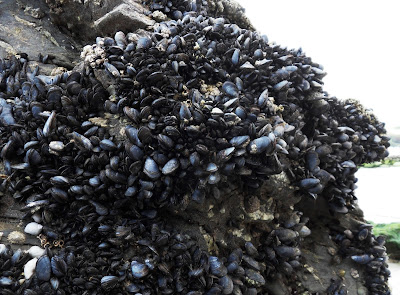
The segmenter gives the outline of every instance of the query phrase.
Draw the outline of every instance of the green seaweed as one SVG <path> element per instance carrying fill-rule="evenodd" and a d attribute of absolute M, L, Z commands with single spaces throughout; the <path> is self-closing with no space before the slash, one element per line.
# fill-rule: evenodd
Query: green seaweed
<path fill-rule="evenodd" d="M 388 224 L 375 224 L 374 227 L 373 232 L 376 236 L 380 235 L 384 235 L 386 237 L 386 241 L 389 242 L 389 241 L 395 243 L 400 247 L 400 223 L 392 223 Z"/>
<path fill-rule="evenodd" d="M 400 258 L 400 223 L 380 224 L 374 224 L 373 222 L 369 222 L 374 225 L 373 232 L 374 235 L 377 236 L 381 235 L 386 237 L 386 244 L 387 252 L 392 259 L 399 260 Z"/>
<path fill-rule="evenodd" d="M 362 164 L 361 167 L 368 168 L 373 168 L 385 166 L 392 166 L 399 162 L 400 162 L 399 159 L 395 158 L 388 158 L 390 159 L 386 159 L 379 161 L 375 162 L 367 163 Z"/>

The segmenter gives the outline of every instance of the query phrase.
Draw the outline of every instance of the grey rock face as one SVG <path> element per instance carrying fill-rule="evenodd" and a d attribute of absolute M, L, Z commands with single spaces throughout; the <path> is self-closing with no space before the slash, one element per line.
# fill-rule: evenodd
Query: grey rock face
<path fill-rule="evenodd" d="M 119 5 L 109 12 L 94 22 L 94 29 L 105 34 L 112 34 L 117 31 L 128 31 L 126 30 L 134 31 L 141 28 L 145 28 L 154 24 L 154 21 L 148 17 L 144 15 L 145 10 L 144 10 L 143 6 L 133 2 L 134 3 L 124 3 Z"/>
<path fill-rule="evenodd" d="M 67 35 L 60 31 L 51 21 L 49 17 L 49 10 L 43 1 L 16 1 L 6 0 L 0 2 L 0 22 L 2 25 L 0 31 L 0 55 L 3 57 L 23 53 L 27 53 L 31 61 L 43 61 L 43 56 L 49 54 L 49 61 L 60 66 L 72 69 L 74 60 L 75 61 L 79 58 L 80 44 Z M 39 54 L 43 55 L 41 59 Z"/>
<path fill-rule="evenodd" d="M 91 42 L 98 36 L 113 35 L 118 30 L 134 31 L 140 28 L 145 28 L 155 23 L 151 18 L 146 15 L 150 13 L 146 7 L 142 6 L 139 1 L 116 0 L 114 1 L 83 1 L 73 1 L 47 0 L 46 2 L 50 8 L 50 15 L 54 23 L 67 29 L 77 36 L 76 37 L 87 42 Z"/>

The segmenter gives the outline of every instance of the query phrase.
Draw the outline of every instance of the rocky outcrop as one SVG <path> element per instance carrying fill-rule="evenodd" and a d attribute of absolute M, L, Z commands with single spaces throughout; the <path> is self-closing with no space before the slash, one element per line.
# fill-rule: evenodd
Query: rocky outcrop
<path fill-rule="evenodd" d="M 92 42 L 98 36 L 105 36 L 114 34 L 117 30 L 128 31 L 134 31 L 138 29 L 143 29 L 154 24 L 154 20 L 149 17 L 150 12 L 146 7 L 140 4 L 140 1 L 120 0 L 96 1 L 75 1 L 71 0 L 67 1 L 51 0 L 46 1 L 50 8 L 50 16 L 56 25 L 67 28 L 75 37 L 86 42 Z"/>
<path fill-rule="evenodd" d="M 150 28 L 157 21 L 167 20 L 167 16 L 161 12 L 157 11 L 151 12 L 146 5 L 142 5 L 142 1 L 134 0 L 81 1 L 70 0 L 64 1 L 57 0 L 35 1 L 20 0 L 16 1 L 2 1 L 0 5 L 1 11 L 0 18 L 1 24 L 8 24 L 0 29 L 0 50 L 1 56 L 5 56 L 20 53 L 26 53 L 33 60 L 40 62 L 50 52 L 50 59 L 45 61 L 70 69 L 78 59 L 83 45 L 92 43 L 97 36 L 111 36 L 117 31 L 133 32 L 139 29 Z M 234 1 L 228 0 L 219 1 L 209 0 L 210 13 L 227 17 L 233 22 L 244 28 L 254 29 L 249 20 L 244 13 L 244 9 Z"/>
<path fill-rule="evenodd" d="M 229 19 L 233 23 L 237 23 L 240 27 L 253 30 L 255 29 L 246 15 L 244 9 L 236 1 L 232 0 L 207 0 L 209 8 L 209 12 L 217 16 L 223 16 Z"/>
<path fill-rule="evenodd" d="M 250 241 L 257 246 L 265 244 L 272 245 L 282 252 L 281 256 L 297 257 L 302 254 L 299 260 L 289 259 L 281 265 L 275 263 L 269 272 L 279 271 L 275 274 L 270 272 L 269 281 L 265 284 L 269 293 L 276 295 L 290 294 L 295 291 L 302 294 L 325 293 L 334 294 L 344 284 L 350 294 L 366 294 L 365 282 L 368 278 L 363 263 L 357 264 L 354 260 L 371 258 L 362 256 L 367 246 L 366 239 L 373 240 L 367 226 L 358 207 L 346 215 L 333 212 L 328 203 L 329 198 L 320 197 L 315 200 L 308 193 L 292 185 L 285 172 L 268 178 L 258 192 L 244 190 L 240 183 L 228 183 L 212 198 L 207 198 L 202 204 L 188 203 L 186 207 L 169 208 L 159 214 L 172 226 L 194 238 L 201 248 L 216 255 L 229 253 L 232 249 L 246 245 Z M 1 56 L 28 54 L 32 66 L 40 63 L 41 70 L 48 74 L 57 72 L 59 66 L 69 69 L 78 64 L 80 51 L 85 43 L 93 44 L 96 36 L 113 36 L 116 30 L 135 32 L 130 37 L 136 40 L 159 21 L 169 18 L 168 9 L 151 11 L 149 7 L 136 1 L 68 1 L 47 0 L 46 5 L 41 1 L 35 2 L 36 7 L 32 7 L 30 1 L 3 1 L 0 17 L 1 22 L 10 24 L 0 29 L 0 38 Z M 208 1 L 210 15 L 223 15 L 240 26 L 251 29 L 252 26 L 238 5 L 229 0 L 217 1 Z M 118 138 L 124 138 L 124 131 L 128 122 L 111 113 L 107 113 L 101 118 L 90 118 L 94 126 L 110 128 L 110 134 Z M 116 92 L 113 78 L 102 68 L 96 68 L 99 64 L 94 63 L 94 76 L 108 92 L 111 101 L 115 98 Z M 2 200 L 8 207 L 3 216 L 10 217 L 15 221 L 23 217 L 19 210 L 19 204 L 7 195 Z M 290 229 L 292 243 L 294 254 L 283 253 L 286 248 L 280 243 L 278 231 L 284 228 Z M 2 242 L 10 238 L 10 226 L 7 221 L 2 223 L 5 233 Z M 80 64 L 76 69 L 83 73 L 92 70 L 87 64 Z M 346 251 L 350 246 L 356 255 L 352 260 Z M 15 243 L 39 243 L 33 239 L 27 241 L 20 239 Z M 268 265 L 261 264 L 262 270 L 268 273 Z M 345 164 L 337 169 L 348 170 Z M 309 112 L 316 115 L 317 107 Z M 382 251 L 383 247 L 376 247 L 376 251 Z M 87 57 L 89 53 L 84 51 L 83 57 Z M 286 238 L 283 230 L 281 240 Z M 18 229 L 18 225 L 14 224 L 13 229 Z M 275 257 L 267 257 L 273 262 Z M 251 264 L 252 260 L 248 259 L 246 263 Z"/>
<path fill-rule="evenodd" d="M 43 1 L 20 1 L 0 1 L 0 21 L 2 25 L 0 29 L 0 55 L 4 57 L 12 55 L 26 53 L 32 61 L 42 62 L 44 57 L 46 57 L 45 61 L 71 70 L 79 57 L 81 46 L 80 39 L 75 39 L 65 30 L 59 28 L 50 20 L 49 13 L 49 9 Z"/>

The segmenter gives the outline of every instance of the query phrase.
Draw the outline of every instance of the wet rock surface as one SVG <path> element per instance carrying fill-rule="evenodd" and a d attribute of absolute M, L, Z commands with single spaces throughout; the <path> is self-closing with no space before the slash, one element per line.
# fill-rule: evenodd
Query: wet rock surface
<path fill-rule="evenodd" d="M 134 31 L 138 29 L 143 29 L 154 24 L 154 21 L 148 16 L 149 12 L 148 8 L 142 5 L 140 1 L 115 0 L 99 1 L 76 1 L 70 0 L 66 1 L 48 0 L 46 2 L 50 8 L 49 14 L 54 23 L 59 26 L 67 28 L 77 38 L 86 42 L 94 40 L 97 36 L 114 34 L 116 30 L 129 30 Z"/>
<path fill-rule="evenodd" d="M 25 53 L 29 55 L 31 61 L 42 62 L 44 57 L 46 57 L 46 62 L 69 69 L 73 68 L 78 58 L 81 47 L 79 39 L 74 39 L 63 32 L 51 22 L 49 15 L 49 9 L 43 1 L 24 1 L 0 1 L 0 7 L 1 11 L 0 16 L 0 20 L 3 25 L 0 30 L 0 52 L 3 57 L 16 54 Z"/>
<path fill-rule="evenodd" d="M 340 101 L 322 91 L 323 68 L 300 52 L 269 44 L 267 38 L 248 30 L 252 26 L 230 1 L 155 1 L 144 3 L 125 1 L 48 1 L 35 7 L 3 1 L 4 9 L 0 15 L 8 20 L 22 13 L 35 24 L 21 22 L 27 27 L 48 26 L 46 37 L 57 49 L 50 47 L 35 61 L 37 47 L 22 47 L 24 36 L 12 39 L 8 33 L 1 63 L 1 155 L 3 162 L 2 188 L 3 218 L 12 217 L 16 225 L 13 232 L 8 221 L 1 223 L 5 230 L 0 244 L 1 268 L 0 289 L 7 294 L 88 294 L 247 294 L 355 294 L 368 290 L 373 294 L 388 294 L 386 257 L 383 238 L 372 235 L 353 194 L 357 165 L 385 157 L 388 144 L 383 124 L 354 101 Z M 38 257 L 18 250 L 16 245 L 40 244 L 46 250 Z M 112 32 L 125 17 L 133 22 L 125 32 Z M 94 45 L 68 47 L 56 39 L 93 44 L 99 34 Z M 28 233 L 38 233 L 38 240 L 22 233 L 26 224 L 31 224 Z M 75 67 L 74 71 L 66 72 L 57 66 Z M 74 60 L 77 48 L 83 61 Z M 30 275 L 23 280 L 24 264 Z M 42 29 L 34 29 L 35 35 L 41 37 Z M 61 34 L 50 21 L 61 27 Z M 51 53 L 55 58 L 42 58 Z"/>

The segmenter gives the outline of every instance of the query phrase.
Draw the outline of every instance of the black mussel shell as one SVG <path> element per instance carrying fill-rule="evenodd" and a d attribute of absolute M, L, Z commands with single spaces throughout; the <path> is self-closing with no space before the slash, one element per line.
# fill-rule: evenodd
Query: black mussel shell
<path fill-rule="evenodd" d="M 50 259 L 47 255 L 43 255 L 45 256 L 40 257 L 37 262 L 35 271 L 36 275 L 37 278 L 42 281 L 49 281 L 51 276 L 51 268 L 52 270 Z"/>

